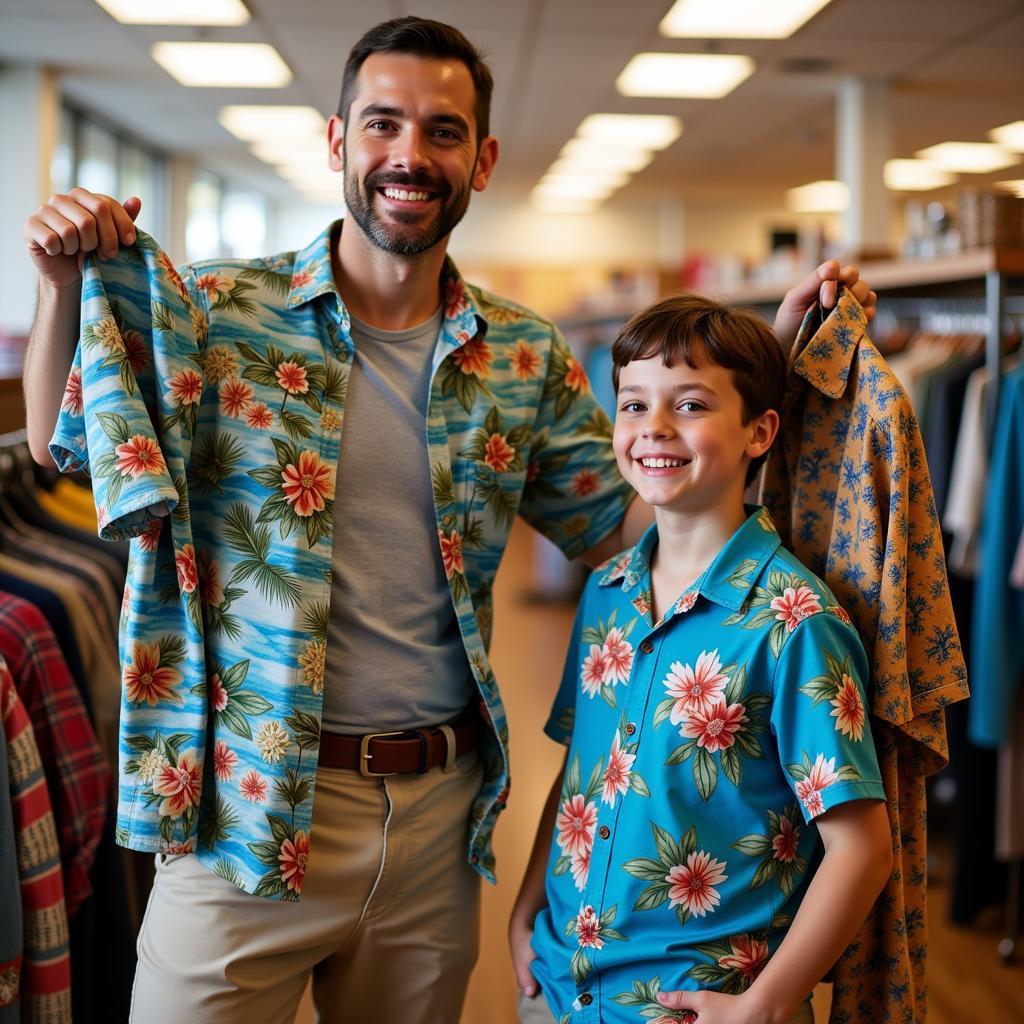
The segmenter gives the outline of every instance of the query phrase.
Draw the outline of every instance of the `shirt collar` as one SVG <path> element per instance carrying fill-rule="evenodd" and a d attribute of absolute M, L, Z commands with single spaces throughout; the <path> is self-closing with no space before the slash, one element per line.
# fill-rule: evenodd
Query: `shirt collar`
<path fill-rule="evenodd" d="M 794 343 L 792 370 L 830 398 L 839 399 L 846 389 L 853 357 L 866 330 L 867 322 L 863 309 L 849 291 L 840 289 L 835 308 L 822 323 L 821 318 L 822 312 L 817 302 L 806 313 Z"/>
<path fill-rule="evenodd" d="M 347 329 L 348 314 L 338 294 L 333 274 L 331 255 L 332 240 L 344 221 L 336 220 L 303 249 L 296 253 L 290 289 L 286 302 L 287 309 L 295 308 L 325 294 L 337 295 Z M 444 308 L 443 337 L 451 347 L 457 347 L 478 335 L 482 336 L 486 333 L 488 324 L 476 305 L 461 275 L 451 258 L 446 256 L 443 272 L 444 282 L 443 298 Z"/>
<path fill-rule="evenodd" d="M 721 549 L 695 586 L 698 594 L 735 612 L 742 607 L 763 570 L 782 542 L 769 513 L 761 506 L 747 506 L 748 517 Z M 637 587 L 649 572 L 651 557 L 658 537 L 656 524 L 651 524 L 634 548 L 629 550 L 609 565 L 599 581 L 599 586 L 610 586 L 620 581 L 623 592 L 628 593 Z"/>

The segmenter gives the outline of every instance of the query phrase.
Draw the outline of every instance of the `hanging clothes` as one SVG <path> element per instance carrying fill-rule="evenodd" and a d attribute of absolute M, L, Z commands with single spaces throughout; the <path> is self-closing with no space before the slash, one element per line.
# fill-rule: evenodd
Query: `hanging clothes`
<path fill-rule="evenodd" d="M 816 305 L 807 314 L 794 344 L 779 436 L 766 467 L 763 498 L 788 548 L 830 586 L 857 626 L 872 662 L 870 706 L 894 843 L 895 861 L 892 877 L 855 940 L 833 968 L 832 1022 L 877 1020 L 926 1021 L 926 891 L 925 776 L 941 768 L 948 759 L 943 707 L 967 696 L 966 672 L 950 603 L 941 540 L 920 434 L 908 397 L 867 335 L 864 312 L 849 294 L 842 293 L 827 320 Z"/>
<path fill-rule="evenodd" d="M 70 1024 L 72 1019 L 68 933 L 59 848 L 48 791 L 30 717 L 20 699 L 13 676 L 0 657 L 0 707 L 19 882 L 22 946 L 19 956 L 0 964 L 0 1021 L 15 1020 L 19 1000 L 21 1024 Z M 15 917 L 5 913 L 0 928 L 0 942 L 7 944 L 7 922 Z"/>

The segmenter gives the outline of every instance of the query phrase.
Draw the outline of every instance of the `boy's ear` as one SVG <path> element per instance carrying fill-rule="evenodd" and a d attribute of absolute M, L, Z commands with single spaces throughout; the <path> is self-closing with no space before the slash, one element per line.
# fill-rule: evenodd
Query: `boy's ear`
<path fill-rule="evenodd" d="M 748 425 L 750 432 L 750 438 L 746 447 L 746 453 L 752 460 L 768 451 L 775 438 L 779 428 L 780 420 L 779 413 L 773 409 L 768 409 L 759 416 L 754 418 Z"/>

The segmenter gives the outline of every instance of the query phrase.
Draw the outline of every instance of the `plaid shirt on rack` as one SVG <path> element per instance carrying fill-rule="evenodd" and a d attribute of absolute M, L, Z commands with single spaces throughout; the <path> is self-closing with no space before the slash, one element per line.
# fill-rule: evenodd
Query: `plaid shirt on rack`
<path fill-rule="evenodd" d="M 0 657 L 5 659 L 32 725 L 50 792 L 58 831 L 68 917 L 72 916 L 92 890 L 89 874 L 105 824 L 110 780 L 108 769 L 80 695 L 48 623 L 35 606 L 16 597 L 0 592 Z"/>

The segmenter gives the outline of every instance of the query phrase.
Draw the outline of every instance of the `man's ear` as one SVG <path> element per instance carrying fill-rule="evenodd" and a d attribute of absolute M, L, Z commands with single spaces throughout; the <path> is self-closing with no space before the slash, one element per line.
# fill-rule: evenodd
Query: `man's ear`
<path fill-rule="evenodd" d="M 327 138 L 329 150 L 328 165 L 332 171 L 344 171 L 344 120 L 336 114 L 330 117 L 327 128 Z"/>
<path fill-rule="evenodd" d="M 498 142 L 494 136 L 488 136 L 482 141 L 478 154 L 471 187 L 476 191 L 483 191 L 487 185 L 498 158 Z"/>

